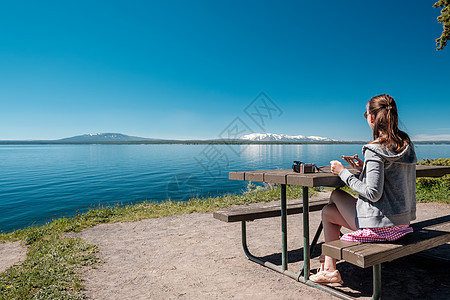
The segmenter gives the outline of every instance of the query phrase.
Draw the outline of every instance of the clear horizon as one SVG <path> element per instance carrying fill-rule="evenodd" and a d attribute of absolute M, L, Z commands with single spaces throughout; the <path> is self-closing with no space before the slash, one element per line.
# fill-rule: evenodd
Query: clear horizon
<path fill-rule="evenodd" d="M 82 136 L 87 135 L 111 134 L 120 134 L 128 136 L 131 135 L 115 132 L 117 133 L 107 132 L 109 133 L 89 133 L 72 136 L 70 136 L 54 139 L 31 139 L 19 140 L 15 139 L 7 140 L 0 140 L 0 142 L 25 142 L 46 141 L 56 141 L 60 139 L 63 139 Z M 200 141 L 205 140 L 205 141 L 210 140 L 224 139 L 219 137 L 216 138 L 206 139 L 193 138 L 189 139 L 177 139 L 161 138 L 157 138 L 141 136 L 130 136 L 137 138 L 161 140 L 177 140 L 181 141 L 196 140 Z M 436 136 L 432 140 L 429 136 L 428 139 L 424 139 L 418 138 L 412 140 L 418 142 L 450 142 L 445 136 L 439 140 L 439 136 Z M 338 140 L 334 139 L 331 141 L 340 142 L 363 142 L 368 140 Z M 305 136 L 306 138 L 315 137 L 319 137 L 317 136 Z M 270 134 L 277 134 L 275 133 L 267 133 Z M 324 138 L 329 138 L 327 137 L 321 137 Z"/>
<path fill-rule="evenodd" d="M 450 110 L 449 82 L 450 46 L 437 52 L 435 40 L 442 33 L 442 24 L 436 21 L 441 9 L 432 7 L 435 1 L 392 2 L 387 0 L 370 3 L 357 1 L 309 3 L 265 1 L 229 1 L 220 3 L 205 1 L 177 1 L 168 3 L 105 1 L 68 3 L 24 1 L 3 3 L 0 13 L 0 66 L 0 140 L 52 140 L 96 132 L 114 132 L 134 136 L 161 139 L 215 139 L 247 134 L 254 132 L 326 137 L 337 140 L 369 140 L 372 134 L 363 116 L 365 105 L 372 96 L 385 93 L 392 95 L 398 104 L 401 126 L 414 140 L 450 140 L 450 128 L 447 115 Z"/>

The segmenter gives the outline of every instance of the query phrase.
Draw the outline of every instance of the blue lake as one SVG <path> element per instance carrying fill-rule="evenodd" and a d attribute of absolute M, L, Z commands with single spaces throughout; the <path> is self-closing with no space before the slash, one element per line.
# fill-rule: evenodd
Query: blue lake
<path fill-rule="evenodd" d="M 112 204 L 125 204 L 143 201 L 161 201 L 167 199 L 185 201 L 191 196 L 213 196 L 228 193 L 238 193 L 244 191 L 248 183 L 228 180 L 228 172 L 245 170 L 290 168 L 294 159 L 326 166 L 333 159 L 339 159 L 341 154 L 361 154 L 361 145 L 164 145 L 0 145 L 0 231 L 7 232 L 35 224 L 38 225 L 63 216 L 71 216 L 99 205 Z M 430 158 L 450 157 L 450 145 L 416 145 L 417 159 Z"/>

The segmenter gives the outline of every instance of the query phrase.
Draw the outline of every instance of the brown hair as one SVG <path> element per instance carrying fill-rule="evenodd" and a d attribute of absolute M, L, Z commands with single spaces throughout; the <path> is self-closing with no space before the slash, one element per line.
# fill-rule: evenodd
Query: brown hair
<path fill-rule="evenodd" d="M 370 99 L 368 105 L 368 113 L 374 115 L 373 139 L 378 141 L 374 141 L 371 143 L 378 143 L 398 153 L 404 150 L 411 141 L 407 133 L 406 133 L 398 129 L 398 113 L 396 104 L 394 100 L 391 96 L 384 94 L 375 96 Z"/>

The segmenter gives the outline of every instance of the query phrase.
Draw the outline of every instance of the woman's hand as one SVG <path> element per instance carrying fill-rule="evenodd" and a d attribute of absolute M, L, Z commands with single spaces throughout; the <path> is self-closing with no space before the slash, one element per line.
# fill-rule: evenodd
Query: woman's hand
<path fill-rule="evenodd" d="M 359 171 L 361 171 L 363 167 L 363 161 L 360 159 L 359 159 L 357 154 L 356 154 L 352 156 L 346 156 L 342 155 L 341 157 L 347 162 L 349 163 L 351 167 Z"/>
<path fill-rule="evenodd" d="M 342 163 L 336 160 L 332 160 L 334 161 L 330 161 L 331 167 L 331 172 L 336 175 L 337 175 L 341 172 L 340 171 L 344 169 L 344 167 Z"/>

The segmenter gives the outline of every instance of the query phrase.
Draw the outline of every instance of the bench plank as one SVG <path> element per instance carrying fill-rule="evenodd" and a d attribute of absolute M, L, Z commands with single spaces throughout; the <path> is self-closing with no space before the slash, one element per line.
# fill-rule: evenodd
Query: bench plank
<path fill-rule="evenodd" d="M 240 171 L 238 172 L 229 172 L 229 179 L 232 180 L 244 180 L 245 173 L 248 173 L 244 171 Z"/>
<path fill-rule="evenodd" d="M 323 244 L 322 246 L 323 254 L 333 257 L 337 259 L 341 259 L 364 268 L 379 264 L 422 251 L 450 242 L 450 215 L 442 217 L 412 224 L 415 231 L 393 242 L 368 243 L 348 242 L 339 240 Z"/>
<path fill-rule="evenodd" d="M 428 233 L 421 239 L 419 238 L 414 242 L 410 244 L 383 244 L 369 245 L 366 243 L 349 248 L 343 250 L 342 259 L 349 262 L 364 268 L 385 262 L 390 261 L 412 254 L 438 246 L 450 241 L 450 233 L 446 232 L 433 232 L 432 236 Z"/>
<path fill-rule="evenodd" d="M 416 168 L 416 177 L 440 177 L 442 176 L 450 173 L 450 166 L 437 166 L 421 165 L 417 165 Z"/>
<path fill-rule="evenodd" d="M 342 258 L 342 253 L 344 249 L 355 246 L 361 244 L 360 242 L 354 242 L 338 240 L 335 240 L 322 245 L 322 248 L 323 254 L 340 260 L 344 258 Z"/>
<path fill-rule="evenodd" d="M 244 178 L 245 180 L 249 181 L 262 182 L 264 179 L 264 172 L 258 171 L 249 171 L 251 172 L 246 172 Z"/>
<path fill-rule="evenodd" d="M 291 173 L 295 173 L 291 170 L 287 170 L 279 169 L 280 170 L 276 170 L 266 171 L 264 174 L 264 182 L 271 183 L 281 184 L 285 184 L 287 183 L 286 178 L 287 174 Z"/>
<path fill-rule="evenodd" d="M 213 213 L 213 217 L 219 220 L 226 222 L 253 221 L 253 220 L 281 216 L 281 207 L 279 202 L 276 204 L 264 207 L 247 207 L 249 206 L 231 208 L 229 209 L 216 211 Z M 287 215 L 295 214 L 303 213 L 303 203 L 298 200 L 296 202 L 292 202 L 287 204 Z M 316 211 L 320 210 L 328 203 L 328 199 L 322 199 L 324 200 L 309 201 L 309 211 Z"/>

